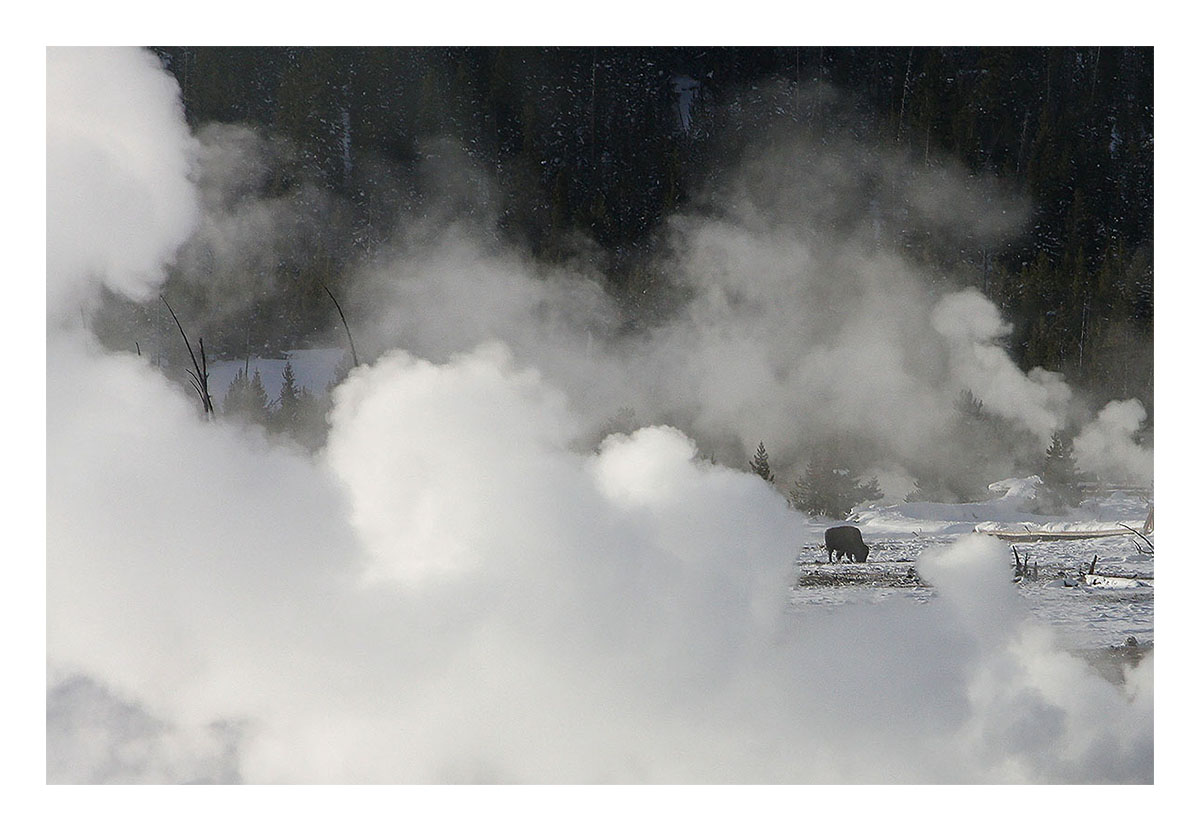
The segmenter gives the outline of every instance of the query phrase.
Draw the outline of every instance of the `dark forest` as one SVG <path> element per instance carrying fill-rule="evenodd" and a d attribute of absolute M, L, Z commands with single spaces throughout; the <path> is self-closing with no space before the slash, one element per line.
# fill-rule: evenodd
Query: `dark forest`
<path fill-rule="evenodd" d="M 1007 346 L 1017 365 L 1061 371 L 1073 385 L 1101 396 L 1138 396 L 1152 414 L 1153 226 L 1153 49 L 1083 47 L 973 48 L 858 47 L 668 48 L 266 48 L 158 47 L 155 51 L 180 84 L 187 120 L 196 129 L 213 122 L 247 124 L 288 144 L 264 186 L 274 197 L 303 201 L 311 184 L 339 198 L 336 218 L 322 205 L 322 220 L 346 231 L 320 238 L 302 260 L 280 258 L 275 277 L 289 287 L 259 304 L 258 348 L 267 349 L 335 324 L 321 286 L 337 287 L 344 270 L 386 242 L 404 215 L 419 215 L 436 195 L 416 174 L 418 163 L 448 146 L 495 179 L 486 196 L 498 236 L 551 263 L 576 255 L 584 239 L 633 326 L 654 318 L 669 301 L 654 263 L 665 216 L 702 207 L 713 178 L 773 129 L 805 130 L 818 141 L 856 140 L 900 148 L 922 165 L 955 161 L 977 177 L 992 177 L 1030 202 L 1033 211 L 1024 229 L 1000 246 L 947 250 L 919 231 L 904 235 L 902 250 L 949 285 L 974 285 L 1015 324 Z M 214 332 L 209 339 L 230 353 L 245 348 L 244 336 Z M 470 182 L 457 197 L 462 212 L 481 210 Z"/>

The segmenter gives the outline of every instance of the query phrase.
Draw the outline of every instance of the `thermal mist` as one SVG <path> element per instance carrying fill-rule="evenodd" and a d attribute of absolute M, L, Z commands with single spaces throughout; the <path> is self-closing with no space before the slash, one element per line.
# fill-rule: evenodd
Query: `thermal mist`
<path fill-rule="evenodd" d="M 669 271 L 691 299 L 647 332 L 621 333 L 619 312 L 582 265 L 546 270 L 465 222 L 411 237 L 358 272 L 353 297 L 370 357 L 334 390 L 326 445 L 309 455 L 228 420 L 205 420 L 193 397 L 135 354 L 106 352 L 80 322 L 78 299 L 102 286 L 139 300 L 162 284 L 162 266 L 193 231 L 238 240 L 223 208 L 219 224 L 200 169 L 215 151 L 188 136 L 172 81 L 143 52 L 51 49 L 48 76 L 50 246 L 47 382 L 48 777 L 51 782 L 468 783 L 1150 782 L 1153 777 L 1152 657 L 1119 688 L 1101 679 L 1028 618 L 1012 590 L 1005 545 L 974 538 L 922 555 L 917 568 L 938 590 L 932 600 L 804 610 L 787 605 L 793 559 L 820 528 L 789 507 L 780 491 L 743 469 L 739 454 L 766 437 L 795 455 L 808 438 L 849 426 L 900 456 L 917 451 L 962 386 L 1007 385 L 1011 418 L 1044 433 L 1066 417 L 1070 393 L 1056 377 L 1013 368 L 996 342 L 1006 324 L 980 294 L 939 295 L 884 245 L 855 232 L 827 240 L 790 232 L 812 220 L 782 196 L 749 218 L 737 211 L 673 219 Z M 1144 415 L 1127 404 L 1106 408 L 1079 456 L 1112 461 Z M 106 78 L 106 129 L 90 128 L 90 83 Z M 140 151 L 114 164 L 82 164 L 127 140 Z M 621 406 L 633 409 L 635 424 L 601 429 Z M 702 448 L 726 445 L 737 467 L 714 462 Z M 949 173 L 928 190 L 956 187 Z"/>
<path fill-rule="evenodd" d="M 668 222 L 660 268 L 678 305 L 632 335 L 622 331 L 623 316 L 589 269 L 586 251 L 565 267 L 535 266 L 525 254 L 498 243 L 487 223 L 475 219 L 431 224 L 417 217 L 397 235 L 396 250 L 380 252 L 357 272 L 351 297 L 366 351 L 378 354 L 399 346 L 440 362 L 489 340 L 503 340 L 517 360 L 536 367 L 561 390 L 598 432 L 623 419 L 622 429 L 668 422 L 687 432 L 724 464 L 739 466 L 765 441 L 776 469 L 790 474 L 817 445 L 847 440 L 869 447 L 881 470 L 912 474 L 913 468 L 958 465 L 972 447 L 947 448 L 954 401 L 969 388 L 987 411 L 1015 429 L 1027 451 L 1040 455 L 1057 429 L 1092 418 L 1059 374 L 1038 368 L 1023 372 L 1006 353 L 1003 340 L 1013 328 L 977 289 L 936 289 L 936 279 L 899 255 L 900 225 L 917 227 L 953 248 L 994 245 L 1028 216 L 1028 205 L 960 171 L 916 169 L 894 151 L 832 146 L 791 136 L 775 137 L 771 152 L 753 153 L 714 186 L 714 194 Z M 1121 448 L 1105 462 L 1104 472 L 1147 484 L 1149 451 L 1110 430 L 1105 434 Z M 1015 450 L 1010 458 L 997 460 L 1004 475 L 1014 475 Z M 1087 455 L 1080 466 L 1099 474 L 1099 459 Z M 1132 467 L 1111 460 L 1138 459 Z M 955 237 L 953 216 L 962 218 Z"/>
<path fill-rule="evenodd" d="M 47 68 L 47 253 L 49 314 L 78 312 L 79 305 L 94 303 L 96 288 L 102 284 L 136 299 L 145 299 L 163 279 L 162 265 L 186 239 L 199 213 L 188 178 L 194 141 L 183 120 L 177 84 L 159 70 L 156 58 L 147 52 L 58 48 L 50 53 Z"/>

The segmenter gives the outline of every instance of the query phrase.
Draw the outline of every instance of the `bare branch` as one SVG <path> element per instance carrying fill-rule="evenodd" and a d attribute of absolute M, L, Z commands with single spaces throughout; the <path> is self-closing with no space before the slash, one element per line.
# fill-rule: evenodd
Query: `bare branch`
<path fill-rule="evenodd" d="M 201 378 L 203 389 L 203 396 L 205 403 L 206 411 L 215 415 L 215 409 L 212 402 L 208 387 L 207 360 L 202 336 L 199 340 L 202 374 Z"/>
<path fill-rule="evenodd" d="M 333 302 L 337 310 L 347 334 L 353 362 L 356 368 L 359 364 L 351 333 L 344 314 L 341 307 L 336 298 L 326 285 L 322 283 L 322 287 L 326 292 Z"/>
<path fill-rule="evenodd" d="M 192 370 L 185 369 L 185 372 L 188 376 L 190 382 L 196 390 L 202 397 L 202 386 L 200 380 Z"/>
<path fill-rule="evenodd" d="M 1120 527 L 1124 528 L 1139 537 L 1148 547 L 1148 552 L 1153 552 L 1154 548 L 1153 543 L 1141 532 L 1123 523 L 1117 523 Z M 1142 550 L 1140 546 L 1138 546 L 1140 552 Z"/>
<path fill-rule="evenodd" d="M 210 416 L 215 415 L 210 397 L 208 393 L 207 381 L 206 360 L 202 369 L 201 363 L 197 361 L 194 351 L 178 317 L 163 295 L 159 296 L 168 309 L 176 323 L 192 361 L 196 371 L 192 378 L 198 383 L 197 391 L 201 398 L 205 413 Z M 203 342 L 201 338 L 200 343 L 202 360 L 204 359 Z"/>

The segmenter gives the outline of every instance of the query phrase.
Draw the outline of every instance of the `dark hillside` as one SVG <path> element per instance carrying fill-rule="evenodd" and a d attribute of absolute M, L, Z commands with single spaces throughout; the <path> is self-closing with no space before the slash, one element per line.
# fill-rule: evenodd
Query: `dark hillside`
<path fill-rule="evenodd" d="M 422 184 L 418 169 L 439 155 L 455 171 L 488 171 L 492 184 L 462 172 L 460 210 L 492 212 L 497 232 L 550 262 L 575 253 L 581 235 L 600 248 L 611 289 L 639 315 L 638 298 L 653 295 L 653 258 L 665 216 L 702 198 L 709 183 L 773 127 L 805 130 L 825 143 L 842 137 L 904 148 L 926 165 L 950 158 L 1029 197 L 1034 213 L 1026 232 L 999 250 L 936 251 L 918 237 L 908 240 L 909 253 L 979 287 L 1016 325 L 1009 347 L 1022 369 L 1042 365 L 1099 394 L 1152 400 L 1153 240 L 1153 50 L 1149 48 L 674 47 L 654 48 L 296 48 L 158 47 L 155 51 L 181 84 L 188 121 L 196 128 L 214 122 L 244 124 L 292 143 L 267 186 L 286 199 L 311 200 L 310 184 L 337 201 L 346 232 L 340 241 L 324 242 L 302 262 L 281 260 L 275 267 L 292 287 L 285 309 L 262 312 L 264 330 L 285 326 L 306 331 L 324 323 L 319 283 L 336 286 L 341 268 L 388 240 L 395 218 L 446 196 Z"/>

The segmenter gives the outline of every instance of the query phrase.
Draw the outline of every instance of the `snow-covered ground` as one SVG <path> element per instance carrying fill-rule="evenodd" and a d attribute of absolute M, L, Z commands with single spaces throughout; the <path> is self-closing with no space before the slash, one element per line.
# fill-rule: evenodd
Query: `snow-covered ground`
<path fill-rule="evenodd" d="M 851 515 L 850 522 L 860 528 L 871 550 L 867 564 L 829 563 L 823 547 L 809 544 L 797 556 L 793 604 L 805 607 L 879 601 L 896 595 L 924 603 L 937 591 L 918 574 L 918 559 L 923 552 L 979 530 L 1005 528 L 1071 532 L 1104 531 L 1126 525 L 1141 532 L 1150 507 L 1143 496 L 1120 492 L 1088 500 L 1065 516 L 1055 517 L 1034 514 L 1027 509 L 1039 481 L 1034 477 L 993 484 L 994 499 L 972 504 L 909 503 L 864 507 Z M 1008 563 L 1014 565 L 1014 549 L 1028 572 L 1013 584 L 1032 616 L 1051 624 L 1069 649 L 1094 649 L 1122 645 L 1132 636 L 1143 646 L 1153 642 L 1154 558 L 1146 541 L 1133 534 L 1115 536 L 1006 543 Z M 1087 572 L 1095 558 L 1094 576 L 1081 579 L 1081 571 Z M 1144 535 L 1152 543 L 1153 531 Z"/>

